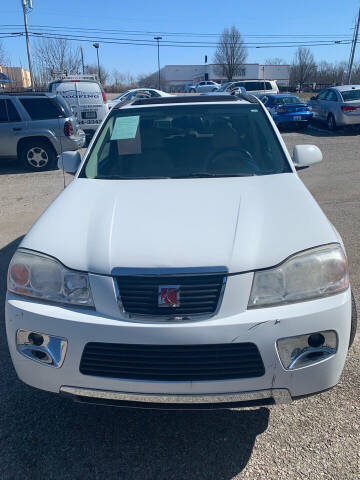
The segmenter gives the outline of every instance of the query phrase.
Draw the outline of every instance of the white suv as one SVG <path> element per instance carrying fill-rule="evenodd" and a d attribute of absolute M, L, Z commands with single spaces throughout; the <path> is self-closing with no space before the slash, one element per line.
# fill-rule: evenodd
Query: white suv
<path fill-rule="evenodd" d="M 294 148 L 294 164 L 267 110 L 254 97 L 175 97 L 135 100 L 132 104 L 112 109 L 82 161 L 78 152 L 63 153 L 58 162 L 68 172 L 77 172 L 73 181 L 36 222 L 14 255 L 9 266 L 6 320 L 8 344 L 17 374 L 25 383 L 44 390 L 70 395 L 79 401 L 159 406 L 170 403 L 172 407 L 215 405 L 220 408 L 284 402 L 333 387 L 339 380 L 356 325 L 349 283 L 347 262 L 342 240 L 297 175 L 296 170 L 320 161 L 322 157 L 318 147 L 303 144 Z"/>

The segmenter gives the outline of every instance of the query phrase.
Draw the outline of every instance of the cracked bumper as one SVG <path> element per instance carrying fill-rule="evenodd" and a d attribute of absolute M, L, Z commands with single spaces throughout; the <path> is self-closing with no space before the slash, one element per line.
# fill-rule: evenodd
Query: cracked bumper
<path fill-rule="evenodd" d="M 256 392 L 271 392 L 280 390 L 288 392 L 287 398 L 312 394 L 332 387 L 338 382 L 345 363 L 350 333 L 351 306 L 350 289 L 344 293 L 323 299 L 278 307 L 250 310 L 234 315 L 222 316 L 222 309 L 213 319 L 183 323 L 139 323 L 126 321 L 96 312 L 30 302 L 8 294 L 6 304 L 6 325 L 9 348 L 16 371 L 21 380 L 34 387 L 59 393 L 66 388 L 71 388 L 66 393 L 80 396 L 77 391 L 89 392 L 83 396 L 93 397 L 102 392 L 111 397 L 132 396 L 135 400 L 141 396 L 151 400 L 152 396 L 163 397 L 186 396 L 196 398 L 196 402 L 206 402 L 209 397 L 243 395 L 256 398 Z M 252 342 L 258 347 L 265 367 L 265 373 L 262 377 L 211 381 L 145 381 L 98 377 L 81 374 L 79 368 L 83 350 L 87 342 L 130 343 L 134 344 L 163 345 L 208 344 L 240 342 Z M 276 341 L 281 338 L 313 333 L 322 330 L 334 330 L 338 337 L 338 348 L 335 355 L 316 364 L 293 371 L 285 370 L 280 361 L 276 347 Z M 32 330 L 68 339 L 68 347 L 62 367 L 55 369 L 24 357 L 16 348 L 16 333 L 18 329 Z"/>

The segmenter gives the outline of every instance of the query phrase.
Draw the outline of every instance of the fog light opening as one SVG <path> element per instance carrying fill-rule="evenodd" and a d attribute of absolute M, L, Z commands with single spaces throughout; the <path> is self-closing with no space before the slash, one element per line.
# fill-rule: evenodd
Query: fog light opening
<path fill-rule="evenodd" d="M 41 350 L 32 350 L 31 352 L 35 359 L 39 360 L 39 361 L 51 364 L 52 363 L 52 359 L 49 354 Z"/>
<path fill-rule="evenodd" d="M 308 338 L 308 344 L 309 346 L 314 348 L 318 348 L 324 345 L 325 341 L 325 337 L 320 333 L 314 333 L 316 334 L 311 334 Z"/>
<path fill-rule="evenodd" d="M 18 352 L 29 359 L 48 366 L 56 368 L 60 368 L 63 364 L 66 354 L 68 342 L 65 338 L 55 336 L 44 333 L 28 330 L 19 329 L 16 333 L 16 343 Z"/>
<path fill-rule="evenodd" d="M 43 345 L 44 341 L 44 337 L 40 334 L 38 334 L 34 332 L 33 332 L 28 335 L 28 340 L 32 345 L 39 346 Z"/>

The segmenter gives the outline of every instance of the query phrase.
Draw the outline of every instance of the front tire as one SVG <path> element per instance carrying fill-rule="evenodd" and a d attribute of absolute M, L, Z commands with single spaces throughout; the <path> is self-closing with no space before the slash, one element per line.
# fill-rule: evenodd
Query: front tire
<path fill-rule="evenodd" d="M 56 158 L 56 154 L 52 146 L 46 142 L 41 140 L 31 140 L 22 145 L 19 154 L 20 159 L 25 167 L 26 168 L 33 171 L 43 171 L 49 169 L 55 165 Z"/>
<path fill-rule="evenodd" d="M 334 117 L 333 114 L 329 114 L 327 118 L 327 125 L 329 130 L 331 131 L 335 131 L 337 128 L 336 122 Z"/>
<path fill-rule="evenodd" d="M 190 89 L 190 93 L 196 93 L 195 89 Z"/>

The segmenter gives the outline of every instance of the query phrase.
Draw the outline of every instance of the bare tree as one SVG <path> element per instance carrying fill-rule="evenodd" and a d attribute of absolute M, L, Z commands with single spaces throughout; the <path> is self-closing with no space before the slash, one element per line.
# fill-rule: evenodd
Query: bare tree
<path fill-rule="evenodd" d="M 279 57 L 272 57 L 274 58 L 269 58 L 265 60 L 265 65 L 287 65 L 288 63 L 287 61 Z"/>
<path fill-rule="evenodd" d="M 344 82 L 347 66 L 346 62 L 341 62 L 331 63 L 326 61 L 322 61 L 317 64 L 317 69 L 315 78 L 317 83 L 328 85 L 333 85 L 340 84 Z M 359 69 L 358 65 L 354 65 L 354 73 Z"/>
<path fill-rule="evenodd" d="M 314 59 L 314 57 L 309 48 L 299 46 L 297 50 L 294 57 L 291 68 L 290 73 L 290 83 L 293 85 L 299 85 L 301 91 L 303 84 L 310 81 L 314 81 L 316 72 L 316 65 Z"/>
<path fill-rule="evenodd" d="M 213 59 L 214 63 L 218 65 L 218 71 L 230 81 L 239 73 L 242 64 L 246 61 L 247 55 L 247 50 L 239 30 L 234 25 L 230 28 L 225 28 L 221 34 L 219 40 Z"/>
<path fill-rule="evenodd" d="M 100 73 L 101 81 L 103 85 L 106 85 L 108 80 L 110 76 L 110 74 L 108 70 L 106 70 L 104 66 L 100 64 Z M 98 67 L 95 63 L 90 65 L 86 65 L 85 68 L 85 72 L 88 74 L 93 74 L 98 76 L 99 70 L 98 72 Z"/>
<path fill-rule="evenodd" d="M 49 81 L 52 77 L 52 72 L 65 72 L 69 75 L 79 73 L 81 64 L 81 60 L 80 49 L 77 47 L 74 49 L 70 41 L 63 39 L 41 39 L 35 44 L 34 53 L 34 58 L 36 66 L 37 79 L 42 83 Z"/>
<path fill-rule="evenodd" d="M 119 92 L 124 91 L 131 88 L 136 88 L 137 86 L 137 82 L 135 78 L 130 72 L 122 73 L 118 70 L 114 69 L 111 74 L 111 82 L 110 89 L 113 91 Z M 109 84 L 108 87 L 109 89 Z"/>

